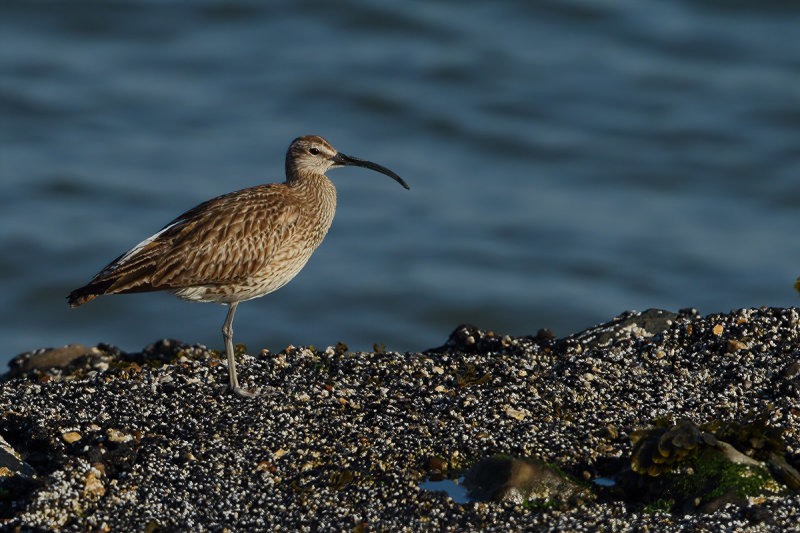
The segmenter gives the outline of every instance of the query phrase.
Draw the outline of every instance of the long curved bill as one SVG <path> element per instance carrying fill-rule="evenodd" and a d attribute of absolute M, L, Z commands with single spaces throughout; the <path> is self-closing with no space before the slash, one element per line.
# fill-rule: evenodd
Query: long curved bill
<path fill-rule="evenodd" d="M 406 182 L 395 173 L 387 168 L 372 162 L 347 155 L 339 152 L 330 159 L 338 166 L 357 166 L 367 168 L 384 174 L 392 178 L 405 188 L 410 189 Z"/>

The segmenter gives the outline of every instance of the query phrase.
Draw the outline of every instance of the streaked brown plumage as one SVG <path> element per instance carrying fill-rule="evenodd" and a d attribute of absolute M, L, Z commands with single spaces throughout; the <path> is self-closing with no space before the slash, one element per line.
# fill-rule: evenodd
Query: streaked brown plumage
<path fill-rule="evenodd" d="M 108 264 L 86 285 L 71 292 L 67 299 L 71 307 L 77 307 L 102 295 L 167 290 L 186 300 L 227 304 L 229 309 L 223 329 L 229 368 L 230 387 L 234 392 L 246 396 L 251 394 L 239 387 L 233 358 L 232 321 L 238 303 L 265 295 L 285 285 L 301 270 L 327 233 L 335 214 L 336 194 L 334 186 L 324 174 L 328 169 L 343 166 L 362 166 L 388 175 L 408 189 L 404 181 L 385 167 L 337 152 L 326 140 L 318 136 L 304 136 L 294 140 L 286 153 L 286 182 L 262 185 L 229 193 L 204 202 L 173 220 L 158 232 Z"/>

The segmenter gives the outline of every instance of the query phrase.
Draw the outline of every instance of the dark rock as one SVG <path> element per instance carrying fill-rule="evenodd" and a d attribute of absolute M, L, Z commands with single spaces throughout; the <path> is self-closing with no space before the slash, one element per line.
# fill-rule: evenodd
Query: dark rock
<path fill-rule="evenodd" d="M 169 362 L 176 358 L 183 351 L 191 347 L 189 345 L 178 340 L 165 338 L 145 347 L 140 354 L 128 357 L 129 360 L 139 362 L 155 360 L 163 362 Z"/>
<path fill-rule="evenodd" d="M 10 444 L 0 437 L 0 519 L 13 517 L 14 511 L 29 494 L 41 484 L 36 471 L 33 467 L 21 459 L 20 454 L 12 448 Z"/>
<path fill-rule="evenodd" d="M 696 511 L 703 513 L 712 513 L 728 505 L 732 504 L 739 507 L 746 505 L 748 502 L 747 498 L 740 493 L 736 488 L 729 488 L 722 494 L 718 496 L 714 496 L 710 499 L 698 507 Z M 694 510 L 692 503 L 686 500 L 684 507 L 685 512 L 690 512 Z"/>
<path fill-rule="evenodd" d="M 773 514 L 767 509 L 757 506 L 752 506 L 745 509 L 745 515 L 751 523 L 762 523 L 765 525 L 771 525 L 775 523 Z"/>
<path fill-rule="evenodd" d="M 432 470 L 445 471 L 447 468 L 447 462 L 443 459 L 439 457 L 435 456 L 429 457 L 427 466 L 428 470 Z"/>
<path fill-rule="evenodd" d="M 780 378 L 778 381 L 778 386 L 783 394 L 797 398 L 800 398 L 800 361 L 794 361 L 785 367 L 780 374 Z"/>
<path fill-rule="evenodd" d="M 786 458 L 782 455 L 777 453 L 770 453 L 766 460 L 767 467 L 774 478 L 788 487 L 791 491 L 796 491 L 800 490 L 800 472 L 787 462 Z"/>
<path fill-rule="evenodd" d="M 499 335 L 491 331 L 487 331 L 470 324 L 462 324 L 453 330 L 446 343 L 442 346 L 425 350 L 425 354 L 456 352 L 478 354 L 493 352 L 520 353 L 533 346 L 545 347 L 554 344 L 554 335 L 549 329 L 540 329 L 538 335 L 518 338 L 513 338 L 507 335 Z"/>
<path fill-rule="evenodd" d="M 470 469 L 465 476 L 463 484 L 468 490 L 470 499 L 482 501 L 510 500 L 519 503 L 529 500 L 544 500 L 562 502 L 574 502 L 589 499 L 591 495 L 587 488 L 567 478 L 564 473 L 540 460 L 530 459 L 525 460 L 502 456 L 496 456 L 479 462 Z"/>
<path fill-rule="evenodd" d="M 20 476 L 24 478 L 31 478 L 36 475 L 36 471 L 21 459 L 19 453 L 14 450 L 1 436 L 0 438 L 0 473 L 0 478 L 4 478 L 10 476 Z"/>
<path fill-rule="evenodd" d="M 121 358 L 125 353 L 117 346 L 106 343 L 102 343 L 98 343 L 97 348 L 101 351 L 105 353 L 114 358 Z"/>
<path fill-rule="evenodd" d="M 782 375 L 785 379 L 790 380 L 800 377 L 800 361 L 795 361 L 789 365 L 783 370 Z"/>
<path fill-rule="evenodd" d="M 14 378 L 33 370 L 40 370 L 52 368 L 64 368 L 80 357 L 89 354 L 93 354 L 98 352 L 97 348 L 92 348 L 79 344 L 72 344 L 59 348 L 55 348 L 24 353 L 17 356 L 9 362 L 10 371 L 7 375 L 8 378 Z"/>

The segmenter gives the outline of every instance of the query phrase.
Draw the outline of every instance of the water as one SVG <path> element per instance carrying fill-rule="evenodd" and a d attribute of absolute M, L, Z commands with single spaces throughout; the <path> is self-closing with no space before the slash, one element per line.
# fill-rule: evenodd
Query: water
<path fill-rule="evenodd" d="M 444 479 L 437 481 L 426 480 L 419 484 L 420 489 L 438 492 L 443 492 L 456 503 L 464 504 L 471 501 L 468 495 L 468 490 L 462 485 L 464 477 L 457 479 Z"/>
<path fill-rule="evenodd" d="M 599 486 L 606 487 L 611 487 L 616 485 L 616 481 L 610 478 L 602 477 L 598 477 L 600 478 L 595 478 L 592 482 Z"/>
<path fill-rule="evenodd" d="M 384 176 L 361 169 L 332 170 L 340 201 L 332 231 L 303 272 L 283 290 L 242 306 L 236 316 L 236 342 L 278 350 L 289 344 L 327 346 L 340 340 L 359 350 L 380 342 L 395 350 L 418 350 L 440 345 L 456 325 L 467 321 L 502 333 L 529 334 L 544 326 L 563 336 L 631 309 L 696 307 L 704 313 L 761 305 L 788 306 L 798 303 L 792 284 L 800 272 L 800 186 L 800 38 L 800 6 L 795 2 L 584 0 L 532 2 L 371 1 L 319 2 L 38 2 L 25 0 L 0 3 L 0 333 L 2 361 L 31 348 L 104 341 L 132 351 L 165 336 L 221 348 L 222 307 L 181 302 L 167 293 L 105 297 L 72 311 L 63 298 L 107 263 L 189 207 L 221 193 L 282 178 L 284 151 L 294 136 L 320 133 L 345 153 L 377 161 L 400 174 L 413 188 L 408 192 Z"/>
<path fill-rule="evenodd" d="M 438 492 L 443 492 L 451 499 L 455 502 L 463 504 L 472 501 L 469 495 L 469 491 L 463 486 L 464 476 L 457 479 L 444 479 L 437 481 L 426 480 L 419 484 L 420 489 Z M 613 487 L 616 483 L 613 479 L 601 477 L 591 480 L 597 485 L 603 487 Z"/>

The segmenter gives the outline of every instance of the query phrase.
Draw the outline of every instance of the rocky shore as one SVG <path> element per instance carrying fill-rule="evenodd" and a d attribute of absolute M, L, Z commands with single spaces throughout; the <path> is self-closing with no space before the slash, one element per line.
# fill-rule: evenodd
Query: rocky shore
<path fill-rule="evenodd" d="M 124 353 L 110 345 L 39 350 L 16 357 L 0 386 L 0 528 L 10 531 L 518 531 L 800 531 L 800 311 L 762 308 L 701 317 L 694 310 L 629 312 L 599 326 L 558 340 L 545 329 L 534 336 L 514 337 L 469 326 L 458 326 L 443 346 L 420 353 L 394 353 L 376 345 L 375 352 L 351 352 L 342 344 L 324 349 L 292 346 L 279 353 L 238 348 L 240 381 L 262 395 L 251 400 L 227 393 L 227 364 L 217 351 L 169 340 L 160 341 L 137 353 Z M 454 501 L 446 492 L 420 489 L 422 482 L 455 479 L 469 488 L 469 501 Z"/>

